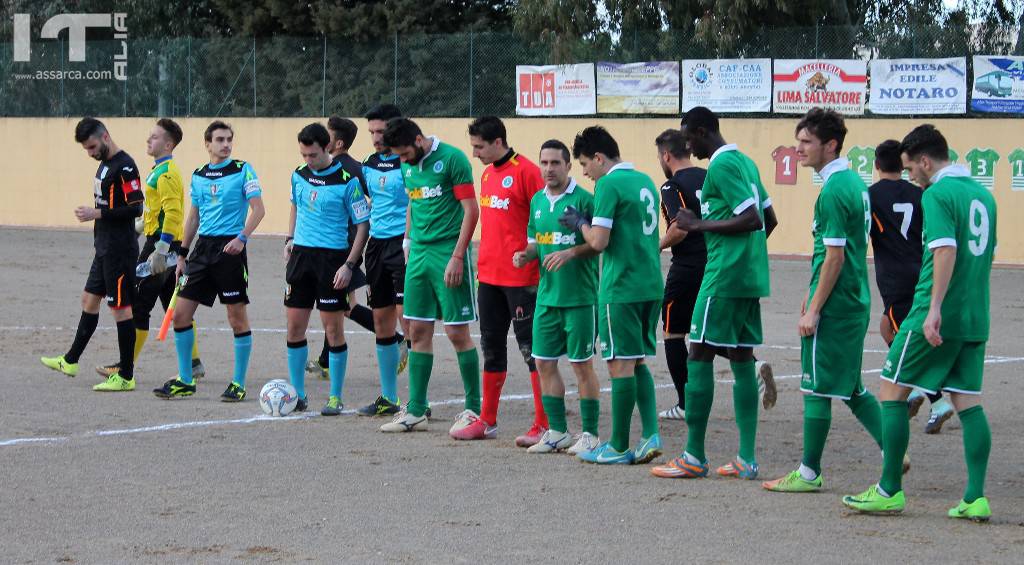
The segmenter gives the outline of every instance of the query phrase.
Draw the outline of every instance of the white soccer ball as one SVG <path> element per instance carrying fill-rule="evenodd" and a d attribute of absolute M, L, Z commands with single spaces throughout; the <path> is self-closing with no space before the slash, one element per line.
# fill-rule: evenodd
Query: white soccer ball
<path fill-rule="evenodd" d="M 295 408 L 298 400 L 298 395 L 295 389 L 287 380 L 281 379 L 275 379 L 266 383 L 261 390 L 259 398 L 260 405 L 264 413 L 271 416 L 285 416 L 292 412 Z"/>

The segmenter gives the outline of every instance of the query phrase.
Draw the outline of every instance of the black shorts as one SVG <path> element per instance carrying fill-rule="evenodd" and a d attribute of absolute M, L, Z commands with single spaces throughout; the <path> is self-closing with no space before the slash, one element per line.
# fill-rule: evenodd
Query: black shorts
<path fill-rule="evenodd" d="M 667 334 L 689 334 L 692 315 L 704 272 L 704 268 L 673 264 L 670 267 L 666 280 L 662 308 L 662 314 L 663 332 Z"/>
<path fill-rule="evenodd" d="M 336 272 L 345 264 L 349 254 L 349 249 L 339 250 L 294 245 L 286 269 L 286 285 L 284 305 L 289 308 L 311 309 L 315 304 L 321 312 L 334 312 L 350 310 L 347 298 L 348 290 L 351 286 L 337 290 L 332 286 Z"/>
<path fill-rule="evenodd" d="M 894 333 L 898 332 L 900 326 L 908 315 L 913 303 L 913 297 L 907 297 L 905 298 L 887 300 L 883 300 L 884 309 L 883 316 L 889 319 L 891 325 Z"/>
<path fill-rule="evenodd" d="M 404 235 L 382 239 L 370 238 L 367 244 L 365 255 L 365 260 L 369 290 L 368 304 L 372 308 L 382 308 L 402 304 L 404 295 L 405 263 L 404 251 L 402 246 Z"/>
<path fill-rule="evenodd" d="M 108 306 L 112 308 L 124 308 L 133 306 L 135 295 L 135 286 L 136 250 L 128 250 L 120 253 L 107 253 L 101 256 L 94 256 L 84 289 L 88 293 L 101 296 L 105 296 Z"/>
<path fill-rule="evenodd" d="M 175 271 L 175 265 L 169 263 L 167 271 L 158 275 L 153 275 L 139 279 L 138 281 L 133 312 L 133 317 L 138 329 L 148 329 L 151 313 L 159 299 L 165 311 L 170 302 L 176 282 L 174 277 Z"/>
<path fill-rule="evenodd" d="M 247 292 L 248 278 L 246 249 L 236 256 L 223 252 L 223 247 L 235 236 L 212 237 L 200 236 L 186 263 L 184 284 L 179 292 L 180 297 L 194 301 L 208 307 L 213 305 L 214 299 L 219 297 L 221 304 L 249 303 Z"/>

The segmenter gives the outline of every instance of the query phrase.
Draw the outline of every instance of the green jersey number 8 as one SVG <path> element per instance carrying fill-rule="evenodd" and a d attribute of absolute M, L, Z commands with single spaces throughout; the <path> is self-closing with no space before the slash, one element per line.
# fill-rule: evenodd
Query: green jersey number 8
<path fill-rule="evenodd" d="M 643 188 L 640 193 L 640 199 L 646 206 L 645 215 L 649 215 L 649 219 L 646 216 L 642 225 L 642 230 L 644 235 L 650 235 L 654 233 L 658 225 L 658 216 L 655 202 L 655 198 L 652 192 L 647 188 Z"/>

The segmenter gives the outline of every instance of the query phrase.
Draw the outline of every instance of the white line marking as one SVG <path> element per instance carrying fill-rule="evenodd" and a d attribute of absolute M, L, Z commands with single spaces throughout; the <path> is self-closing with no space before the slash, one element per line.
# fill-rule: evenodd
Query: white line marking
<path fill-rule="evenodd" d="M 57 437 L 15 438 L 0 440 L 0 447 L 27 445 L 50 445 L 79 439 L 151 433 L 193 428 L 234 425 L 245 425 L 262 422 L 288 422 L 304 420 L 322 416 L 314 411 L 282 417 L 275 417 L 261 415 L 245 418 L 190 421 L 134 428 L 89 431 L 81 434 Z M 993 357 L 986 358 L 985 364 L 1000 364 L 1024 362 L 1024 357 Z M 464 402 L 463 398 L 454 398 L 429 403 L 431 407 L 456 405 Z M 507 394 L 500 397 L 504 401 L 532 400 L 532 394 Z M 775 376 L 776 381 L 789 380 L 801 378 L 800 374 Z M 658 390 L 672 387 L 673 383 L 663 383 L 654 387 Z M 717 384 L 731 384 L 735 379 L 716 379 Z M 881 369 L 862 370 L 862 374 L 873 374 L 880 373 Z M 574 396 L 578 394 L 578 390 L 566 390 L 566 396 Z M 610 393 L 610 387 L 604 387 L 599 390 L 603 393 Z M 355 414 L 354 410 L 344 410 L 342 414 L 349 415 Z"/>
<path fill-rule="evenodd" d="M 60 331 L 75 332 L 77 328 L 58 326 L 0 326 L 0 332 Z M 769 349 L 798 351 L 802 348 L 798 345 L 783 345 L 763 344 L 756 347 L 756 349 Z M 251 328 L 252 333 L 286 334 L 286 328 Z M 209 332 L 234 333 L 230 327 L 200 327 L 200 332 Z M 345 335 L 354 335 L 373 336 L 373 333 L 363 329 L 357 330 L 344 330 Z M 863 349 L 865 353 L 886 354 L 889 350 L 871 349 Z M 309 328 L 306 334 L 323 335 L 325 330 Z M 96 331 L 116 331 L 116 327 L 110 326 L 98 326 Z M 433 337 L 446 337 L 444 332 L 435 332 Z M 472 333 L 471 337 L 479 339 L 481 334 Z M 514 335 L 510 333 L 508 337 L 510 341 L 514 339 Z M 664 344 L 663 340 L 658 340 L 658 344 Z"/>

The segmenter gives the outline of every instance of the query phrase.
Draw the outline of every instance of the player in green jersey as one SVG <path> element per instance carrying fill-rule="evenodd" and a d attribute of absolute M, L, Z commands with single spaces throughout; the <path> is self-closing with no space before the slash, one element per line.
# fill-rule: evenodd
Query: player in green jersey
<path fill-rule="evenodd" d="M 433 362 L 433 334 L 435 321 L 442 320 L 447 336 L 455 348 L 465 393 L 465 409 L 457 418 L 451 431 L 457 431 L 479 416 L 481 399 L 479 355 L 469 331 L 469 324 L 476 320 L 473 273 L 468 250 L 479 215 L 479 208 L 474 194 L 472 169 L 468 159 L 462 151 L 432 136 L 426 137 L 414 121 L 400 117 L 390 119 L 384 134 L 384 142 L 402 161 L 402 173 L 410 202 L 407 211 L 405 249 L 407 266 L 405 277 L 404 317 L 409 320 L 409 332 L 412 343 L 408 366 L 410 372 L 409 403 L 392 421 L 380 427 L 383 432 L 404 432 L 427 429 L 427 389 Z"/>
<path fill-rule="evenodd" d="M 596 126 L 585 129 L 576 136 L 572 153 L 580 163 L 585 175 L 596 181 L 593 219 L 573 207 L 567 207 L 560 221 L 564 227 L 581 232 L 592 249 L 603 253 L 601 284 L 598 300 L 598 328 L 602 357 L 607 361 L 611 378 L 612 427 L 610 440 L 589 452 L 577 454 L 582 461 L 603 464 L 627 464 L 648 462 L 661 454 L 662 449 L 658 426 L 653 377 L 644 359 L 656 355 L 656 331 L 663 293 L 658 230 L 659 190 L 648 175 L 635 170 L 633 164 L 621 161 L 617 143 L 605 129 Z M 642 423 L 642 438 L 634 449 L 629 449 L 629 430 L 634 404 L 638 408 Z"/>
<path fill-rule="evenodd" d="M 713 363 L 716 352 L 727 348 L 734 379 L 733 392 L 735 416 L 740 437 L 738 454 L 735 460 L 717 469 L 719 475 L 755 480 L 758 473 L 755 453 L 758 412 L 758 386 L 753 347 L 762 343 L 760 298 L 769 295 L 769 274 L 766 238 L 777 222 L 755 164 L 733 145 L 728 145 L 720 132 L 718 117 L 706 107 L 694 107 L 682 117 L 682 130 L 695 157 L 710 160 L 701 195 L 701 219 L 688 209 L 681 209 L 676 216 L 676 226 L 686 232 L 702 232 L 706 240 L 708 259 L 691 322 L 686 397 L 687 446 L 682 455 L 665 465 L 652 468 L 652 475 L 668 478 L 698 478 L 708 475 L 709 467 L 705 452 L 705 435 L 713 401 L 715 384 Z"/>
<path fill-rule="evenodd" d="M 903 512 L 905 502 L 900 465 L 910 440 L 907 399 L 911 389 L 933 392 L 941 390 L 948 392 L 962 424 L 968 482 L 961 501 L 948 512 L 949 517 L 985 521 L 991 516 L 988 500 L 983 495 L 992 435 L 981 402 L 985 349 L 989 333 L 990 275 L 996 241 L 996 203 L 991 193 L 971 177 L 967 168 L 949 163 L 947 141 L 932 124 L 916 127 L 901 141 L 902 162 L 914 181 L 926 189 L 922 197 L 924 258 L 911 310 L 896 336 L 881 373 L 883 467 L 880 482 L 862 493 L 842 498 L 845 505 L 863 513 L 882 514 Z"/>
<path fill-rule="evenodd" d="M 585 215 L 593 215 L 594 197 L 569 176 L 571 165 L 569 150 L 560 140 L 549 140 L 541 146 L 539 165 L 546 187 L 534 195 L 531 201 L 527 233 L 528 247 L 512 255 L 515 267 L 522 268 L 539 258 L 540 274 L 533 325 L 532 351 L 540 377 L 543 407 L 550 424 L 538 443 L 527 449 L 531 453 L 549 453 L 567 450 L 573 454 L 588 452 L 598 446 L 599 384 L 592 362 L 594 352 L 598 277 L 597 252 L 588 245 L 581 231 L 566 232 L 558 220 L 569 205 Z M 567 357 L 578 381 L 582 433 L 574 444 L 566 423 L 565 386 L 558 369 L 558 359 Z"/>
<path fill-rule="evenodd" d="M 801 165 L 814 169 L 825 181 L 815 204 L 812 232 L 814 238 L 810 286 L 801 308 L 798 330 L 801 337 L 802 390 L 804 394 L 803 457 L 800 467 L 781 478 L 763 483 L 765 489 L 778 492 L 814 492 L 822 487 L 821 460 L 830 426 L 832 398 L 843 400 L 881 448 L 881 415 L 877 400 L 862 384 L 861 374 L 863 347 L 870 316 L 870 300 L 866 256 L 871 211 L 867 187 L 847 158 L 839 157 L 848 130 L 842 116 L 835 111 L 813 108 L 796 126 L 797 154 Z"/>

